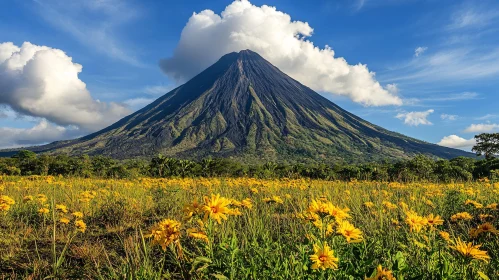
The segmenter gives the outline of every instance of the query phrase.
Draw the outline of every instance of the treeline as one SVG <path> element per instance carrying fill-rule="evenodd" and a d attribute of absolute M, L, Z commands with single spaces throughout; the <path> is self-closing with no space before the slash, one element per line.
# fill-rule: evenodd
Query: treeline
<path fill-rule="evenodd" d="M 120 178 L 155 177 L 161 178 L 178 177 L 236 177 L 277 178 L 308 178 L 330 180 L 367 180 L 390 181 L 431 181 L 438 182 L 467 181 L 485 178 L 498 179 L 499 173 L 499 159 L 492 157 L 481 160 L 471 158 L 461 157 L 450 160 L 435 160 L 429 157 L 420 155 L 408 160 L 391 163 L 370 163 L 354 165 L 308 165 L 296 164 L 292 165 L 269 162 L 259 165 L 246 165 L 225 159 L 204 159 L 200 161 L 182 160 L 166 157 L 159 155 L 149 160 L 132 160 L 118 161 L 108 157 L 100 156 L 89 157 L 89 156 L 70 157 L 66 155 L 38 155 L 33 152 L 24 150 L 10 158 L 0 158 L 0 175 L 42 175 L 86 177 Z"/>

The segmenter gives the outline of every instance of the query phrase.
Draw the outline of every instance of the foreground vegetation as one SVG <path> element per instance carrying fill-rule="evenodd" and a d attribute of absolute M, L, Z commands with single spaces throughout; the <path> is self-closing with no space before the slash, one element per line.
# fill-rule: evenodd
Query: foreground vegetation
<path fill-rule="evenodd" d="M 186 177 L 247 177 L 268 179 L 275 178 L 306 178 L 328 180 L 342 180 L 346 181 L 355 180 L 384 181 L 411 182 L 420 181 L 443 182 L 464 182 L 486 178 L 494 180 L 499 179 L 499 158 L 493 157 L 478 160 L 471 158 L 461 157 L 450 160 L 437 160 L 421 155 L 405 161 L 376 163 L 369 163 L 354 165 L 330 165 L 322 164 L 316 165 L 288 164 L 269 162 L 258 165 L 246 165 L 226 159 L 205 159 L 197 161 L 170 158 L 159 155 L 148 160 L 141 160 L 135 159 L 123 161 L 118 161 L 108 157 L 100 156 L 91 157 L 87 156 L 71 157 L 64 155 L 38 155 L 30 151 L 21 151 L 10 158 L 0 158 L 0 175 L 43 175 L 81 177 L 87 178 L 91 177 L 121 179 L 131 179 L 143 177 L 165 178 Z"/>
<path fill-rule="evenodd" d="M 142 179 L 123 180 L 41 176 L 2 176 L 0 182 L 0 275 L 6 279 L 80 278 L 101 279 L 365 279 L 497 279 L 499 263 L 498 207 L 499 197 L 499 184 L 486 180 L 455 184 L 391 183 L 360 181 L 347 182 L 303 179 L 200 178 Z"/>

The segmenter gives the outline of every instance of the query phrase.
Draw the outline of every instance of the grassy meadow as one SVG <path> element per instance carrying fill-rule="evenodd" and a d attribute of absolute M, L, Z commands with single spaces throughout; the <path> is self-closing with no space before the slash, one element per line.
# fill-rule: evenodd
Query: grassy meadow
<path fill-rule="evenodd" d="M 270 180 L 243 178 L 152 179 L 114 180 L 34 176 L 28 177 L 0 176 L 0 279 L 499 279 L 499 249 L 498 218 L 499 184 L 487 181 L 441 185 L 426 183 L 347 182 L 311 180 Z"/>

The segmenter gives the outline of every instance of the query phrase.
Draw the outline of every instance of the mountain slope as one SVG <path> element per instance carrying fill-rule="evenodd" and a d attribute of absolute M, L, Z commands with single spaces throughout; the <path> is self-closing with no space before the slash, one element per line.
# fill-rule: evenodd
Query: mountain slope
<path fill-rule="evenodd" d="M 283 73 L 256 53 L 247 50 L 237 53 L 231 53 L 224 56 L 216 63 L 183 85 L 162 96 L 151 104 L 105 129 L 79 139 L 59 142 L 30 149 L 38 152 L 79 154 L 86 153 L 92 155 L 100 154 L 120 158 L 143 157 L 160 153 L 180 158 L 227 157 L 247 162 L 256 162 L 260 160 L 269 160 L 283 162 L 356 162 L 376 160 L 405 158 L 420 153 L 446 158 L 472 155 L 463 151 L 441 147 L 394 133 L 372 124 L 342 109 L 330 101 Z"/>

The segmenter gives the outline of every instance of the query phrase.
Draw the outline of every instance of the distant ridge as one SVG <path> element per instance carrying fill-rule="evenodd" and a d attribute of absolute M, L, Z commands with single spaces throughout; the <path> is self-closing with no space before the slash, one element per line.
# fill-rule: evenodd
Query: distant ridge
<path fill-rule="evenodd" d="M 473 154 L 420 141 L 376 126 L 344 110 L 332 102 L 282 72 L 255 52 L 244 50 L 225 55 L 217 62 L 186 83 L 169 92 L 149 105 L 102 130 L 79 139 L 55 142 L 47 145 L 28 148 L 36 152 L 52 154 L 56 153 L 104 155 L 120 159 L 151 156 L 159 153 L 173 157 L 196 159 L 207 157 L 224 157 L 249 163 L 264 161 L 318 163 L 359 162 L 404 159 L 419 153 L 446 159 L 462 156 L 473 156 Z M 6 156 L 16 150 L 6 150 L 1 153 Z"/>

